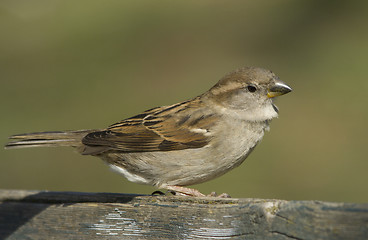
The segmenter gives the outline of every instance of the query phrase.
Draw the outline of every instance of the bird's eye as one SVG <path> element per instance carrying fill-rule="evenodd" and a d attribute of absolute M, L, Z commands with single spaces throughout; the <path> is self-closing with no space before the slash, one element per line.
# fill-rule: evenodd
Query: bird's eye
<path fill-rule="evenodd" d="M 246 87 L 248 91 L 253 93 L 254 92 L 258 89 L 253 85 L 249 85 Z"/>

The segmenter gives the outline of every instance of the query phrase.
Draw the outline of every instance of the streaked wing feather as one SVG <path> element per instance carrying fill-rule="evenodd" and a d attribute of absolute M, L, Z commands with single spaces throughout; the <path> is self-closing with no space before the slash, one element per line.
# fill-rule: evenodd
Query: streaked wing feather
<path fill-rule="evenodd" d="M 166 151 L 179 150 L 190 148 L 199 148 L 205 146 L 210 141 L 210 137 L 202 132 L 191 131 L 196 128 L 207 129 L 210 125 L 214 124 L 214 117 L 211 115 L 207 115 L 206 118 L 200 112 L 195 114 L 195 110 L 201 103 L 198 97 L 196 99 L 168 106 L 148 110 L 140 114 L 124 120 L 112 125 L 103 131 L 93 132 L 84 137 L 82 143 L 90 147 L 97 147 L 105 146 L 107 150 L 116 150 L 126 152 Z M 193 113 L 185 115 L 183 109 L 186 113 Z"/>

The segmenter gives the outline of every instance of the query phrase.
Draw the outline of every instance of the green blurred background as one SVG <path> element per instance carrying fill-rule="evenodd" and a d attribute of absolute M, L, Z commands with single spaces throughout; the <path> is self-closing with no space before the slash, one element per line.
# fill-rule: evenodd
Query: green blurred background
<path fill-rule="evenodd" d="M 188 0 L 184 1 L 93 1 L 40 0 L 26 1 L 1 0 L 0 5 L 0 99 L 1 103 L 0 144 L 5 145 L 8 135 L 38 131 L 101 128 L 155 106 L 166 105 L 191 98 L 207 90 L 226 73 L 242 66 L 259 66 L 271 69 L 294 89 L 292 93 L 278 99 L 277 104 L 280 109 L 280 117 L 272 122 L 271 129 L 262 142 L 240 167 L 215 180 L 194 186 L 206 194 L 216 189 L 217 193 L 226 192 L 235 197 L 268 198 L 357 202 L 368 202 L 367 124 L 368 112 L 366 96 L 368 91 L 368 1 L 277 0 L 241 1 Z M 39 148 L 37 149 L 0 150 L 0 188 L 15 189 L 139 193 L 151 194 L 153 187 L 135 184 L 114 173 L 98 158 L 78 155 L 70 148 Z"/>

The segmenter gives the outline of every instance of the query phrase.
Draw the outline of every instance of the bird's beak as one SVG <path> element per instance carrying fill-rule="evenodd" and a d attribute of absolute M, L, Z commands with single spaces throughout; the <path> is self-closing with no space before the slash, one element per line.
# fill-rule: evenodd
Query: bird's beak
<path fill-rule="evenodd" d="M 268 89 L 267 97 L 270 98 L 272 98 L 283 95 L 292 91 L 292 88 L 288 86 L 288 85 L 283 82 L 279 80 L 273 85 L 273 86 Z"/>

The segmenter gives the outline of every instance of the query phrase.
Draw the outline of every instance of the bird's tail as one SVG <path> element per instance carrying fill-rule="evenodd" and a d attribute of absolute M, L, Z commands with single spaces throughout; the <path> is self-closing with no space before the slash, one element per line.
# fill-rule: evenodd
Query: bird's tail
<path fill-rule="evenodd" d="M 16 148 L 37 147 L 45 147 L 62 146 L 66 146 L 79 147 L 83 145 L 81 141 L 84 136 L 94 130 L 81 130 L 77 131 L 64 131 L 42 132 L 31 133 L 15 135 L 9 137 L 10 140 L 14 140 L 5 145 L 6 149 Z"/>

